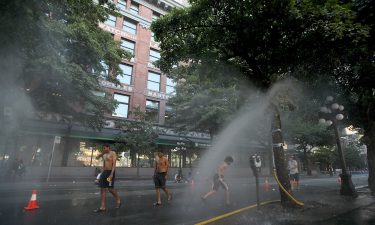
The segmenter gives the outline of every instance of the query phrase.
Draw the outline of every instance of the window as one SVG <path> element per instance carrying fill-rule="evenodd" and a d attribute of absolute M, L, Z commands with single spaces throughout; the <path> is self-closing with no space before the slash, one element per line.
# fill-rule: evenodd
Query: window
<path fill-rule="evenodd" d="M 156 21 L 160 16 L 161 15 L 155 12 L 153 12 L 152 19 L 152 21 Z"/>
<path fill-rule="evenodd" d="M 155 123 L 158 123 L 159 121 L 159 102 L 150 100 L 146 100 L 146 113 L 147 119 Z"/>
<path fill-rule="evenodd" d="M 128 51 L 134 55 L 135 51 L 134 52 L 135 48 L 135 43 L 131 41 L 129 41 L 125 39 L 121 39 L 121 48 Z"/>
<path fill-rule="evenodd" d="M 138 15 L 139 11 L 139 5 L 136 3 L 132 2 L 130 8 L 130 12 L 133 14 Z"/>
<path fill-rule="evenodd" d="M 150 62 L 154 62 L 160 59 L 160 52 L 156 51 L 157 50 L 150 49 L 150 53 L 149 60 Z"/>
<path fill-rule="evenodd" d="M 125 95 L 118 94 L 114 94 L 114 98 L 118 103 L 118 104 L 117 108 L 116 108 L 114 113 L 112 114 L 113 116 L 127 118 L 128 116 L 128 110 L 129 100 L 129 96 Z"/>
<path fill-rule="evenodd" d="M 165 108 L 165 124 L 168 125 L 173 125 L 172 122 L 173 124 L 173 119 L 175 112 L 172 106 L 171 106 L 167 104 Z"/>
<path fill-rule="evenodd" d="M 123 27 L 122 29 L 126 32 L 131 33 L 129 34 L 133 34 L 135 35 L 137 31 L 137 24 L 134 22 L 129 21 L 125 19 L 124 18 Z"/>
<path fill-rule="evenodd" d="M 98 97 L 105 97 L 105 92 L 97 91 L 91 91 L 93 95 L 94 95 Z"/>
<path fill-rule="evenodd" d="M 148 79 L 147 88 L 150 90 L 156 91 L 160 91 L 160 77 L 161 75 L 157 73 L 151 72 L 149 72 L 148 75 Z"/>
<path fill-rule="evenodd" d="M 109 72 L 109 66 L 102 61 L 100 63 L 102 67 L 100 74 L 102 78 L 106 78 L 104 79 L 108 78 Z"/>
<path fill-rule="evenodd" d="M 151 31 L 151 41 L 154 41 L 155 43 L 155 33 Z"/>
<path fill-rule="evenodd" d="M 126 11 L 126 1 L 122 0 L 118 0 L 117 5 L 118 9 L 121 11 Z"/>
<path fill-rule="evenodd" d="M 124 64 L 120 64 L 119 66 L 122 71 L 122 75 L 118 75 L 117 78 L 119 81 L 121 83 L 130 85 L 131 84 L 132 76 L 132 71 L 133 67 L 129 65 Z"/>
<path fill-rule="evenodd" d="M 173 95 L 175 92 L 175 88 L 176 84 L 172 79 L 168 78 L 167 77 L 166 88 L 166 94 L 168 94 Z"/>
<path fill-rule="evenodd" d="M 109 15 L 108 19 L 104 22 L 106 25 L 114 27 L 116 26 L 116 17 L 112 15 Z"/>
<path fill-rule="evenodd" d="M 76 164 L 86 166 L 95 166 L 99 167 L 103 164 L 102 160 L 95 158 L 100 155 L 101 151 L 101 146 L 98 144 L 91 143 L 87 142 L 79 142 L 79 151 L 74 154 L 75 155 L 75 159 L 74 159 L 70 162 L 67 164 L 78 166 L 74 164 Z"/>

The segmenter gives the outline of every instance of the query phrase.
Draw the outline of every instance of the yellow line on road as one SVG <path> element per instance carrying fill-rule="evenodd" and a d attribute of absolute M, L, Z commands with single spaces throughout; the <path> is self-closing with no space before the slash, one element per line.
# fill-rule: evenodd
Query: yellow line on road
<path fill-rule="evenodd" d="M 257 204 L 254 204 L 231 212 L 212 218 L 208 220 L 203 221 L 196 224 L 194 225 L 205 225 L 222 219 L 233 215 L 236 214 L 240 213 L 244 211 L 252 209 L 257 207 Z M 268 201 L 260 203 L 260 205 L 265 205 L 273 203 L 280 202 L 280 200 L 274 200 L 272 201 Z"/>

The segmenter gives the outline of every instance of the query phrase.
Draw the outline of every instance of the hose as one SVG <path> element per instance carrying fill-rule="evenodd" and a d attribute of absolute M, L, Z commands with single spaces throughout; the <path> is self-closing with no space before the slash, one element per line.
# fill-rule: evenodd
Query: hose
<path fill-rule="evenodd" d="M 274 176 L 279 186 L 282 190 L 292 201 L 293 202 L 297 205 L 301 207 L 305 206 L 304 205 L 304 203 L 299 201 L 292 196 L 284 187 L 279 180 L 276 173 L 276 169 L 274 169 Z"/>

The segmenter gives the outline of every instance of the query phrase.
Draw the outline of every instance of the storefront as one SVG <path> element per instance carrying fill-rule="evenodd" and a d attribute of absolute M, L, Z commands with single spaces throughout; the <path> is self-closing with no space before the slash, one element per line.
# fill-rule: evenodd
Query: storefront
<path fill-rule="evenodd" d="M 99 131 L 95 131 L 81 126 L 75 125 L 68 126 L 68 124 L 62 123 L 56 123 L 45 121 L 34 121 L 30 120 L 24 122 L 23 128 L 18 130 L 17 133 L 7 137 L 3 137 L 6 143 L 4 148 L 0 150 L 0 165 L 5 165 L 9 163 L 13 160 L 22 160 L 26 166 L 41 167 L 51 165 L 57 167 L 98 167 L 102 166 L 102 161 L 95 158 L 100 154 L 103 144 L 109 144 L 114 147 L 114 140 L 122 131 L 115 129 L 105 128 Z M 177 136 L 173 134 L 169 134 L 161 133 L 158 138 L 156 151 L 163 151 L 168 157 L 171 163 L 171 167 L 193 167 L 197 165 L 202 151 L 209 145 L 210 140 L 206 138 L 202 138 L 183 136 Z M 138 158 L 137 153 L 133 154 L 129 151 L 119 153 L 117 167 L 136 167 L 136 162 Z M 139 155 L 139 167 L 153 167 L 154 154 L 148 155 Z M 54 152 L 53 149 L 55 136 L 61 136 L 61 142 L 55 145 Z"/>

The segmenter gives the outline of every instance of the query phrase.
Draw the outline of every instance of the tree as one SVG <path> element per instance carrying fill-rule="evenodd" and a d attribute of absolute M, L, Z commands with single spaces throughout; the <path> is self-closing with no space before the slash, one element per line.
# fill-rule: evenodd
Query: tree
<path fill-rule="evenodd" d="M 296 91 L 298 94 L 298 98 L 295 93 L 293 97 L 294 101 L 294 106 L 293 110 L 284 110 L 284 118 L 283 116 L 285 138 L 289 144 L 296 144 L 296 150 L 303 152 L 303 157 L 304 165 L 308 175 L 311 175 L 311 159 L 310 161 L 311 152 L 315 147 L 324 146 L 330 146 L 334 145 L 334 134 L 325 127 L 319 124 L 318 123 L 319 116 L 316 110 L 320 108 L 320 103 L 319 99 L 320 91 L 307 90 L 306 85 L 300 84 L 301 87 Z"/>
<path fill-rule="evenodd" d="M 176 89 L 176 94 L 168 100 L 168 105 L 173 107 L 175 113 L 169 123 L 180 131 L 199 131 L 208 132 L 212 138 L 220 131 L 224 124 L 230 121 L 234 112 L 239 108 L 241 83 L 238 78 L 226 75 L 237 72 L 231 67 L 206 59 L 199 64 L 194 64 L 187 66 L 180 67 L 170 72 L 169 76 L 174 78 L 177 84 Z"/>
<path fill-rule="evenodd" d="M 191 7 L 184 9 L 176 9 L 152 24 L 152 28 L 155 33 L 156 39 L 161 42 L 161 59 L 158 66 L 165 72 L 169 72 L 173 66 L 181 62 L 190 63 L 199 63 L 204 58 L 211 58 L 236 65 L 246 76 L 250 80 L 260 88 L 268 88 L 276 81 L 297 71 L 303 71 L 310 76 L 314 74 L 324 74 L 337 68 L 337 60 L 344 56 L 348 48 L 352 48 L 359 41 L 365 37 L 367 30 L 360 25 L 353 23 L 354 14 L 347 6 L 335 1 L 321 1 L 315 0 L 297 1 L 229 1 L 191 0 Z M 286 170 L 285 166 L 276 165 L 282 178 L 286 179 Z M 284 163 L 283 154 L 275 154 L 276 162 Z M 274 109 L 274 118 L 277 120 L 281 117 L 276 108 L 270 107 Z M 274 121 L 276 126 L 280 128 L 280 121 Z M 275 137 L 278 141 L 282 140 L 282 135 Z M 281 196 L 284 204 L 286 199 Z M 286 184 L 288 180 L 282 180 Z"/>
<path fill-rule="evenodd" d="M 320 163 L 321 168 L 328 168 L 331 164 L 334 168 L 338 168 L 340 165 L 340 160 L 336 150 L 335 147 L 323 146 L 314 149 L 313 154 L 313 158 L 315 161 Z M 353 145 L 348 145 L 344 150 L 345 159 L 347 163 L 347 166 L 352 169 L 361 169 L 365 168 L 366 165 L 363 158 L 361 157 L 359 149 L 357 148 Z"/>
<path fill-rule="evenodd" d="M 234 2 L 229 0 L 225 1 L 193 0 L 191 8 L 181 9 L 176 9 L 169 14 L 164 16 L 151 25 L 162 50 L 159 65 L 163 71 L 168 72 L 175 65 L 182 61 L 191 63 L 198 62 L 204 57 L 217 59 L 236 64 L 249 79 L 260 87 L 268 88 L 273 82 L 278 80 L 280 76 L 287 74 L 299 67 L 303 67 L 305 71 L 310 71 L 314 74 L 319 70 L 327 71 L 327 67 L 334 68 L 332 57 L 339 58 L 346 48 L 350 47 L 354 41 L 363 38 L 365 32 L 360 25 L 352 23 L 354 14 L 345 5 L 341 5 L 334 1 L 302 1 L 298 3 L 294 1 L 259 1 L 255 3 L 251 1 Z"/>
<path fill-rule="evenodd" d="M 324 168 L 329 168 L 329 166 L 335 167 L 334 166 L 334 164 L 338 163 L 338 165 L 340 165 L 336 149 L 333 147 L 326 146 L 322 146 L 320 147 L 319 147 L 312 152 L 313 158 L 316 162 L 319 162 L 321 167 Z"/>
<path fill-rule="evenodd" d="M 344 153 L 346 162 L 348 162 L 347 165 L 351 170 L 357 170 L 365 168 L 366 166 L 364 159 L 361 156 L 361 154 L 359 148 L 353 144 L 351 144 L 345 148 L 344 149 Z"/>
<path fill-rule="evenodd" d="M 129 54 L 119 48 L 119 44 L 113 41 L 112 35 L 98 28 L 98 22 L 104 22 L 107 18 L 109 13 L 116 14 L 113 4 L 100 5 L 91 0 L 82 0 L 78 1 L 68 0 L 51 1 L 47 0 L 34 0 L 26 1 L 16 0 L 0 2 L 0 17 L 2 22 L 0 26 L 0 63 L 2 69 L 1 84 L 1 95 L 6 97 L 1 104 L 14 106 L 17 112 L 23 113 L 32 109 L 23 109 L 15 104 L 15 97 L 8 93 L 15 93 L 31 103 L 33 110 L 60 114 L 64 121 L 73 122 L 78 122 L 93 128 L 101 128 L 104 123 L 104 114 L 114 110 L 115 103 L 111 98 L 107 98 L 97 94 L 104 91 L 99 83 L 100 79 L 109 79 L 116 82 L 116 75 L 120 74 L 119 64 L 123 58 L 130 58 Z M 111 69 L 112 77 L 104 73 Z"/>
<path fill-rule="evenodd" d="M 292 143 L 297 145 L 297 150 L 302 151 L 304 160 L 304 164 L 306 168 L 308 175 L 311 175 L 311 165 L 310 154 L 314 147 L 324 146 L 324 145 L 328 146 L 333 145 L 334 138 L 332 132 L 327 131 L 327 128 L 319 124 L 315 121 L 306 121 L 302 118 L 298 118 L 293 120 L 291 124 L 284 123 L 289 125 L 285 129 L 287 134 L 290 139 Z"/>
<path fill-rule="evenodd" d="M 49 0 L 34 0 L 26 1 L 17 0 L 1 2 L 0 7 L 0 17 L 2 22 L 0 26 L 0 64 L 2 71 L 0 90 L 1 96 L 5 96 L 0 102 L 0 108 L 6 107 L 13 109 L 13 119 L 10 123 L 15 126 L 22 126 L 22 120 L 29 117 L 33 118 L 38 111 L 38 115 L 54 113 L 60 121 L 68 124 L 63 140 L 64 152 L 62 159 L 62 165 L 66 165 L 71 146 L 70 134 L 73 124 L 78 123 L 96 129 L 101 129 L 105 123 L 104 116 L 114 110 L 116 103 L 112 98 L 104 96 L 104 90 L 100 84 L 100 80 L 108 80 L 116 82 L 116 76 L 121 74 L 119 64 L 123 58 L 130 58 L 130 54 L 119 48 L 119 44 L 114 41 L 111 35 L 98 27 L 98 22 L 104 22 L 110 13 L 117 14 L 114 5 L 110 4 L 102 5 L 90 0 L 82 0 L 78 1 L 68 0 L 53 1 Z"/>
<path fill-rule="evenodd" d="M 375 1 L 371 0 L 356 0 L 353 4 L 357 14 L 356 22 L 366 25 L 369 29 L 369 34 L 363 44 L 355 49 L 351 49 L 345 61 L 342 61 L 340 66 L 336 71 L 334 77 L 339 86 L 343 89 L 342 97 L 349 102 L 345 105 L 346 109 L 349 113 L 350 119 L 356 127 L 361 127 L 364 131 L 364 140 L 367 146 L 367 154 L 369 174 L 368 182 L 372 195 L 375 195 L 375 112 L 375 95 L 373 85 L 372 85 L 375 81 L 375 63 L 374 59 L 375 53 L 375 20 L 374 15 Z"/>
<path fill-rule="evenodd" d="M 145 113 L 138 108 L 133 112 L 135 121 L 125 120 L 119 124 L 119 128 L 123 131 L 122 135 L 119 135 L 116 139 L 115 149 L 119 152 L 130 151 L 131 156 L 137 155 L 136 160 L 137 172 L 137 176 L 139 176 L 140 158 L 141 155 L 148 155 L 150 159 L 153 151 L 156 147 L 156 143 L 158 138 L 158 133 L 156 128 L 154 128 L 152 124 L 148 119 Z"/>

